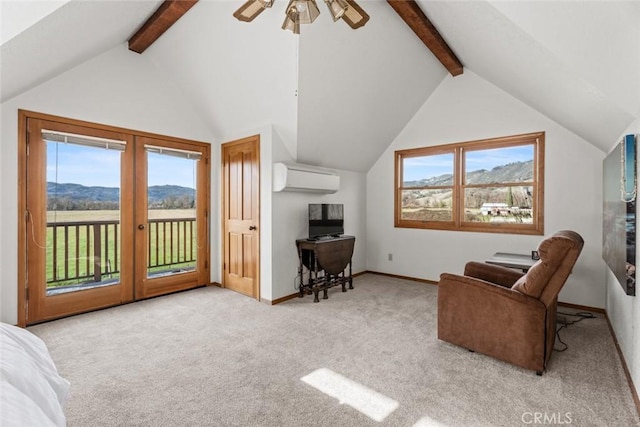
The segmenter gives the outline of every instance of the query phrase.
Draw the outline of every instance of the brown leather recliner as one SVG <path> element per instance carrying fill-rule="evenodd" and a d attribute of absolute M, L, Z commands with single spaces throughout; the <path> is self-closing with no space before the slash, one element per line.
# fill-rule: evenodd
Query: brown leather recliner
<path fill-rule="evenodd" d="M 496 265 L 474 262 L 469 262 L 465 267 L 464 276 L 445 273 L 440 276 L 438 292 L 438 338 L 451 343 L 536 372 L 539 376 L 545 370 L 555 342 L 555 332 L 557 297 L 572 270 L 584 244 L 582 237 L 574 231 L 560 231 L 540 242 L 538 249 L 540 259 L 525 273 Z"/>

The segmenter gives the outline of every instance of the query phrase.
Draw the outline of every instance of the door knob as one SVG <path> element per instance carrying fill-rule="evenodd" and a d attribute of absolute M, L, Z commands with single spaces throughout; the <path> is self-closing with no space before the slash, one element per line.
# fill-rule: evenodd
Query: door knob
<path fill-rule="evenodd" d="M 252 226 L 249 227 L 249 230 L 256 230 L 257 228 L 257 227 L 252 225 Z"/>
<path fill-rule="evenodd" d="M 145 225 L 143 224 L 139 224 L 138 227 L 139 230 L 143 230 L 145 229 Z"/>

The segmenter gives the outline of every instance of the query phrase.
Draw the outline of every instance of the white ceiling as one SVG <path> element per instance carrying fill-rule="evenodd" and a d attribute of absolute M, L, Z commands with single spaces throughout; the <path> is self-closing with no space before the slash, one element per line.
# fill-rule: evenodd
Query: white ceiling
<path fill-rule="evenodd" d="M 294 158 L 302 162 L 355 171 L 367 171 L 447 74 L 399 17 L 384 1 L 359 0 L 372 19 L 366 26 L 354 32 L 342 22 L 332 23 L 325 6 L 319 3 L 322 15 L 299 36 L 280 30 L 287 1 L 279 0 L 252 23 L 240 23 L 230 15 L 243 1 L 200 1 L 144 54 L 173 79 L 169 83 L 178 87 L 191 101 L 215 136 L 221 138 L 258 125 L 271 122 Z M 525 1 L 417 1 L 466 67 L 606 152 L 629 124 L 640 115 L 640 1 L 529 2 Z M 3 102 L 127 40 L 162 1 L 71 1 L 53 10 L 40 11 L 26 30 L 13 29 L 14 36 L 3 42 L 0 52 L 1 98 Z"/>
<path fill-rule="evenodd" d="M 297 113 L 297 39 L 292 33 L 281 30 L 286 3 L 277 0 L 272 8 L 265 11 L 252 23 L 239 22 L 231 14 L 243 3 L 239 1 L 205 1 L 201 0 L 144 53 L 155 64 L 173 78 L 171 83 L 177 85 L 195 105 L 213 133 L 220 141 L 231 135 L 240 137 L 242 130 L 271 122 L 294 158 L 296 151 Z"/>
<path fill-rule="evenodd" d="M 57 9 L 29 8 L 18 7 L 23 3 L 32 3 L 31 1 L 11 2 L 13 7 L 2 6 L 3 20 L 25 23 L 31 22 L 25 13 L 33 13 L 40 19 L 32 20 L 33 25 L 23 30 L 19 23 L 6 33 L 6 37 L 15 34 L 8 40 L 3 42 L 0 48 L 0 101 L 3 102 L 126 41 L 157 8 L 163 0 L 115 1 L 85 1 L 53 2 Z M 14 21 L 10 13 L 19 14 Z"/>
<path fill-rule="evenodd" d="M 364 172 L 375 162 L 446 76 L 444 68 L 387 3 L 361 2 L 371 18 L 365 26 L 355 31 L 340 21 L 334 23 L 328 13 L 320 16 L 313 24 L 301 29 L 298 117 L 298 160 L 303 163 Z"/>
<path fill-rule="evenodd" d="M 258 121 L 272 123 L 292 156 L 299 162 L 346 170 L 367 171 L 445 76 L 446 72 L 385 2 L 366 2 L 367 11 L 373 17 L 365 27 L 355 31 L 341 21 L 334 23 L 321 3 L 321 16 L 311 25 L 303 25 L 299 36 L 281 30 L 286 2 L 278 1 L 250 24 L 229 18 L 240 2 L 205 2 L 201 1 L 171 29 L 171 33 L 157 41 L 145 54 L 161 68 L 167 71 L 209 121 L 213 133 L 221 139 Z"/>
<path fill-rule="evenodd" d="M 523 1 L 505 2 L 497 1 L 437 2 L 417 0 L 467 68 L 559 123 L 602 150 L 607 152 L 615 140 L 640 113 L 640 1 L 615 2 L 529 2 Z"/>
<path fill-rule="evenodd" d="M 62 6 L 70 0 L 31 1 L 2 0 L 0 3 L 0 44 L 3 44 L 30 27 L 43 18 Z"/>

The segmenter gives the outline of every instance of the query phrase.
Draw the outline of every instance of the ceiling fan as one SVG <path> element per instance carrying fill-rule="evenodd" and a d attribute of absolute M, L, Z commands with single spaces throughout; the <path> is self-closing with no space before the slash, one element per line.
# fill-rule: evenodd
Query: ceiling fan
<path fill-rule="evenodd" d="M 292 31 L 295 35 L 300 33 L 300 24 L 308 24 L 313 22 L 320 13 L 315 0 L 290 0 L 285 12 L 286 16 L 281 29 Z M 364 26 L 370 17 L 354 0 L 324 0 L 328 7 L 334 21 L 341 19 L 347 23 L 351 28 L 356 29 Z M 239 21 L 250 22 L 254 19 L 263 11 L 267 8 L 270 8 L 275 0 L 248 0 L 237 10 L 233 14 Z"/>

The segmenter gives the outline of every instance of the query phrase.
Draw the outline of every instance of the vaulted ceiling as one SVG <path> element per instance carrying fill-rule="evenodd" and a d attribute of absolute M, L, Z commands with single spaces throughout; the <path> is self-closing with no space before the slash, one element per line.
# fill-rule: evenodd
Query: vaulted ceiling
<path fill-rule="evenodd" d="M 621 2 L 572 2 L 504 1 L 436 2 L 418 0 L 420 4 L 467 67 L 484 78 L 557 122 L 606 152 L 628 125 L 640 114 L 640 2 L 631 1 Z"/>
<path fill-rule="evenodd" d="M 292 155 L 297 161 L 349 170 L 366 171 L 445 78 L 453 78 L 386 1 L 359 1 L 371 17 L 366 26 L 354 31 L 342 22 L 333 23 L 325 9 L 313 25 L 303 25 L 300 37 L 280 29 L 287 0 L 279 0 L 252 23 L 237 22 L 231 15 L 242 1 L 200 1 L 143 54 L 169 76 L 201 114 L 203 120 L 219 140 L 260 124 L 271 122 Z M 416 1 L 434 24 L 465 67 L 569 129 L 605 152 L 640 112 L 640 1 L 583 2 L 491 1 Z M 1 95 L 2 103 L 85 61 L 127 41 L 162 1 L 57 1 L 30 11 L 30 19 L 20 19 L 21 2 L 1 1 L 3 31 L 0 51 Z M 11 20 L 11 32 L 5 29 Z"/>
<path fill-rule="evenodd" d="M 15 31 L 3 35 L 2 44 L 0 48 L 0 100 L 3 102 L 120 44 L 129 38 L 162 1 L 60 1 L 52 2 L 48 9 L 31 9 L 30 5 L 42 7 L 39 3 L 48 4 L 48 2 L 14 1 L 1 0 L 0 5 L 3 27 L 12 25 Z M 39 20 L 34 21 L 29 17 L 35 17 Z M 22 26 L 17 22 L 24 22 Z"/>

